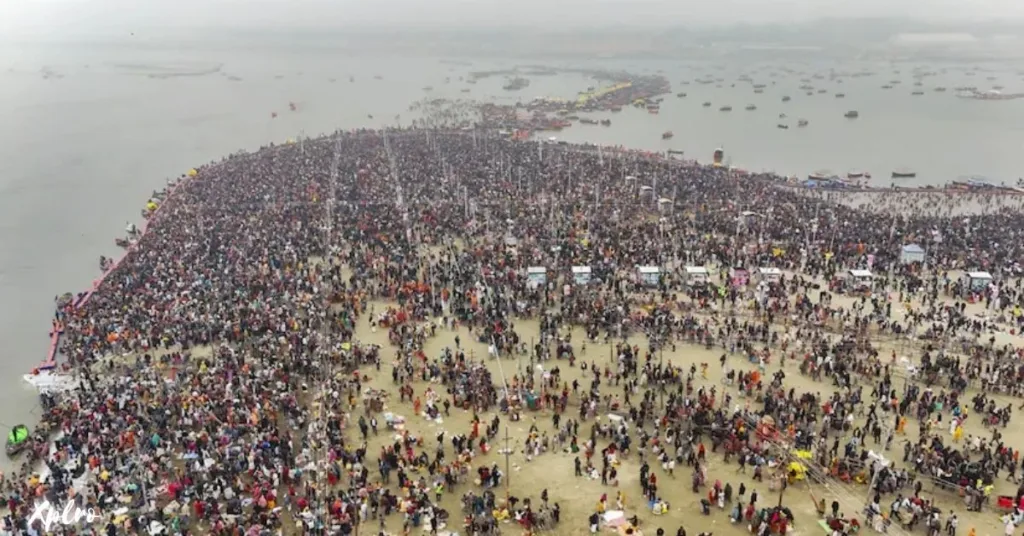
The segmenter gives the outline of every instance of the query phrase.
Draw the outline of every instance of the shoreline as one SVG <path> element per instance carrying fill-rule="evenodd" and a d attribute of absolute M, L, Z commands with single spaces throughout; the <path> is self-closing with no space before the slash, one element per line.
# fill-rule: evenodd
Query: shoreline
<path fill-rule="evenodd" d="M 152 223 L 158 216 L 166 203 L 170 201 L 179 188 L 186 185 L 198 175 L 198 170 L 195 175 L 186 174 L 163 190 L 166 194 L 157 206 L 142 223 L 137 240 L 129 245 L 119 257 L 112 261 L 111 265 L 94 281 L 88 290 L 74 294 L 70 303 L 64 306 L 69 313 L 85 305 L 98 290 L 107 277 L 116 270 L 127 257 L 137 248 L 139 243 L 148 232 Z M 37 375 L 41 372 L 48 371 L 54 372 L 58 366 L 58 355 L 60 351 L 60 341 L 64 332 L 63 324 L 55 324 L 50 330 L 50 343 L 45 359 L 31 371 L 31 375 Z"/>

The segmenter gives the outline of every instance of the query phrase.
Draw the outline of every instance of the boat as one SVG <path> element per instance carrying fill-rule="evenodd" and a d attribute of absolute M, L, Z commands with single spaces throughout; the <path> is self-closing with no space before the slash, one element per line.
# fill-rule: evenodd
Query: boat
<path fill-rule="evenodd" d="M 847 112 L 844 115 L 844 117 L 849 118 L 859 118 L 859 114 L 856 110 L 852 110 Z"/>
<path fill-rule="evenodd" d="M 947 88 L 943 87 L 936 87 L 934 90 L 934 91 L 939 92 L 945 92 Z"/>
<path fill-rule="evenodd" d="M 894 88 L 892 87 L 894 86 L 886 84 L 888 85 L 884 85 L 880 87 L 882 87 L 882 89 L 886 89 L 886 90 Z"/>
<path fill-rule="evenodd" d="M 713 166 L 722 166 L 724 157 L 724 149 L 720 148 L 716 148 L 713 154 Z"/>
<path fill-rule="evenodd" d="M 354 77 L 352 76 L 350 76 L 349 79 L 350 83 L 355 81 Z"/>
<path fill-rule="evenodd" d="M 818 170 L 808 175 L 808 180 L 815 181 L 825 181 L 829 179 L 833 176 L 831 172 L 827 170 Z"/>
<path fill-rule="evenodd" d="M 683 92 L 679 92 L 681 93 L 677 93 L 677 97 L 681 98 L 685 98 L 687 95 L 687 93 Z"/>
<path fill-rule="evenodd" d="M 761 94 L 763 93 L 763 89 L 757 88 L 759 89 L 755 89 L 754 92 L 756 94 Z"/>
<path fill-rule="evenodd" d="M 705 102 L 701 105 L 704 107 L 709 107 L 713 104 L 710 102 Z"/>
<path fill-rule="evenodd" d="M 584 119 L 579 119 L 579 122 L 582 124 L 596 125 L 599 122 L 597 120 L 586 118 L 582 118 Z"/>
<path fill-rule="evenodd" d="M 378 75 L 376 75 L 375 74 L 374 79 L 378 80 L 382 80 L 382 76 Z"/>
<path fill-rule="evenodd" d="M 845 98 L 845 94 L 843 93 L 837 93 L 836 95 L 835 93 L 835 98 Z"/>
<path fill-rule="evenodd" d="M 756 105 L 750 104 L 751 105 L 747 105 L 745 109 L 749 111 L 752 111 L 757 109 Z"/>
<path fill-rule="evenodd" d="M 603 126 L 611 126 L 612 123 L 610 119 L 602 119 L 604 120 L 600 120 L 600 124 Z"/>
<path fill-rule="evenodd" d="M 783 96 L 782 98 L 782 102 L 787 102 L 791 100 L 791 97 L 789 96 Z"/>
<path fill-rule="evenodd" d="M 509 80 L 503 87 L 504 90 L 509 91 L 515 91 L 523 89 L 530 85 L 530 80 L 525 78 L 520 77 L 516 77 Z"/>
<path fill-rule="evenodd" d="M 13 457 L 32 445 L 30 432 L 27 426 L 19 424 L 13 427 L 9 433 L 6 445 L 6 452 L 8 457 Z"/>
<path fill-rule="evenodd" d="M 825 89 L 820 89 L 816 91 L 818 92 L 816 93 L 823 94 L 827 92 L 827 90 Z"/>
<path fill-rule="evenodd" d="M 673 137 L 674 136 L 673 132 L 669 131 L 667 131 L 662 134 L 662 139 L 669 139 Z"/>
<path fill-rule="evenodd" d="M 912 170 L 905 168 L 901 168 L 893 171 L 891 174 L 891 178 L 912 178 L 916 177 L 916 172 Z"/>
<path fill-rule="evenodd" d="M 291 102 L 289 103 L 289 107 L 291 111 L 295 111 L 297 110 L 297 106 L 295 103 Z"/>
<path fill-rule="evenodd" d="M 787 129 L 789 128 L 788 125 L 779 123 L 777 126 L 777 128 L 782 129 Z"/>
<path fill-rule="evenodd" d="M 847 173 L 847 178 L 852 179 L 864 178 L 864 173 L 860 171 L 854 170 L 852 170 Z"/>
<path fill-rule="evenodd" d="M 728 111 L 732 111 L 732 107 L 728 105 L 727 105 L 719 108 L 719 111 L 728 112 Z"/>
<path fill-rule="evenodd" d="M 917 90 L 918 91 L 913 91 L 911 94 L 914 96 L 919 96 L 924 95 L 924 93 L 923 91 Z"/>
<path fill-rule="evenodd" d="M 431 86 L 426 86 L 422 88 L 423 90 L 424 91 L 428 92 L 433 90 L 433 87 Z"/>
<path fill-rule="evenodd" d="M 798 127 L 803 127 L 808 126 L 809 122 L 805 119 L 800 119 L 798 122 Z"/>
<path fill-rule="evenodd" d="M 783 119 L 787 117 L 788 116 L 784 113 L 780 113 L 779 116 L 780 119 Z"/>

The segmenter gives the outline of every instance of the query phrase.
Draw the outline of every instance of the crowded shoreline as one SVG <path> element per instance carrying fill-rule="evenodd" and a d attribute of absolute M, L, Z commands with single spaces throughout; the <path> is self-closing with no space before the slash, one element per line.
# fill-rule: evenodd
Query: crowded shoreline
<path fill-rule="evenodd" d="M 677 464 L 692 468 L 693 489 L 712 506 L 732 509 L 732 486 L 715 485 L 722 468 L 705 452 L 704 438 L 779 487 L 865 478 L 859 448 L 872 435 L 890 442 L 900 432 L 900 415 L 927 421 L 961 406 L 960 374 L 952 374 L 937 411 L 933 393 L 911 389 L 894 396 L 906 405 L 868 405 L 853 388 L 852 373 L 883 394 L 895 389 L 880 350 L 955 337 L 965 356 L 963 366 L 933 349 L 908 352 L 916 368 L 942 374 L 963 371 L 964 381 L 980 386 L 978 369 L 997 367 L 1002 376 L 988 371 L 989 389 L 1012 392 L 1016 375 L 1005 347 L 968 344 L 959 337 L 1020 323 L 1012 313 L 1020 299 L 1012 239 L 971 266 L 986 237 L 1014 226 L 1017 216 L 1008 210 L 982 216 L 967 227 L 924 215 L 879 220 L 870 213 L 777 189 L 772 178 L 695 164 L 682 165 L 639 153 L 601 151 L 442 130 L 341 133 L 253 153 L 196 169 L 193 177 L 181 177 L 176 195 L 155 196 L 148 226 L 134 238 L 125 259 L 96 284 L 90 299 L 74 299 L 57 310 L 55 328 L 63 327 L 61 353 L 82 383 L 74 405 L 54 394 L 51 427 L 72 437 L 51 455 L 53 485 L 43 492 L 62 500 L 82 474 L 103 484 L 84 492 L 85 502 L 113 494 L 120 485 L 134 513 L 181 531 L 182 518 L 208 522 L 206 531 L 282 527 L 284 515 L 274 505 L 293 500 L 286 508 L 296 532 L 326 531 L 336 524 L 342 534 L 363 522 L 397 529 L 388 513 L 407 503 L 398 525 L 446 524 L 462 530 L 452 495 L 461 495 L 469 531 L 586 531 L 591 525 L 634 524 L 647 534 L 679 512 L 659 493 L 655 473 L 667 479 Z M 552 437 L 535 422 L 516 454 L 547 461 L 556 451 L 585 454 L 575 457 L 575 473 L 615 482 L 615 468 L 639 471 L 640 482 L 595 495 L 597 506 L 576 503 L 566 514 L 575 526 L 558 525 L 563 510 L 546 490 L 523 490 L 533 501 L 503 502 L 501 487 L 515 477 L 492 451 L 499 449 L 509 421 L 553 419 Z M 817 426 L 824 400 L 809 394 L 795 416 L 780 405 L 796 362 L 802 374 L 832 379 L 847 388 L 827 403 L 823 422 L 857 416 L 859 426 L 834 464 Z M 228 454 L 212 457 L 218 469 L 173 460 L 173 455 L 204 457 L 195 419 L 176 408 L 197 405 L 227 446 L 245 442 L 239 422 L 261 434 L 272 449 L 255 448 L 247 460 L 251 481 L 241 482 Z M 796 504 L 786 513 L 753 499 L 749 508 L 740 503 L 735 525 L 784 532 L 788 523 L 814 523 Z M 382 446 L 379 477 L 386 483 L 395 468 L 405 490 L 396 496 L 364 470 L 369 451 L 345 438 L 359 433 L 366 440 L 379 422 L 397 433 L 395 445 Z M 449 405 L 472 409 L 472 420 L 435 439 L 416 421 L 450 416 Z M 88 417 L 101 410 L 134 415 L 114 445 L 98 436 L 104 428 Z M 915 485 L 903 474 L 872 466 L 867 482 L 886 495 Z M 150 408 L 123 396 L 131 378 L 193 387 L 196 395 L 169 394 L 140 385 L 130 387 Z M 958 471 L 942 464 L 930 424 L 914 446 L 941 474 Z M 119 458 L 139 456 L 143 466 L 103 479 L 105 450 Z M 900 247 L 914 239 L 936 254 L 915 266 L 900 260 Z M 948 304 L 981 302 L 1009 319 L 977 320 Z M 945 271 L 985 269 L 993 276 L 976 289 Z M 226 408 L 214 409 L 217 388 L 236 387 L 244 396 Z M 655 358 L 680 346 L 708 361 L 665 362 Z M 905 509 L 919 522 L 934 522 L 917 493 Z M 726 521 L 736 512 L 714 513 L 700 501 L 685 517 L 706 513 Z M 147 508 L 147 489 L 165 487 L 159 508 Z M 732 410 L 731 397 L 747 397 L 764 407 Z M 877 278 L 846 280 L 847 270 L 869 268 Z M 995 414 L 1004 426 L 1010 413 L 981 403 L 981 414 Z M 307 433 L 286 438 L 275 419 Z M 399 424 L 385 403 L 413 416 Z M 850 523 L 835 512 L 822 512 L 849 532 Z M 434 482 L 409 480 L 408 473 L 428 471 Z M 848 497 L 842 510 L 867 522 Z M 255 491 L 249 504 L 242 505 L 236 488 Z M 965 449 L 964 456 L 988 453 L 988 445 Z M 181 510 L 165 504 L 202 497 Z M 1006 451 L 984 460 L 1006 466 Z M 70 471 L 58 466 L 90 452 Z M 690 523 L 690 532 L 710 532 L 700 521 Z M 559 393 L 560 377 L 578 376 Z M 578 407 L 578 422 L 559 426 Z M 467 479 L 466 466 L 488 470 Z M 707 369 L 723 353 L 720 370 Z M 535 332 L 526 345 L 525 324 Z"/>

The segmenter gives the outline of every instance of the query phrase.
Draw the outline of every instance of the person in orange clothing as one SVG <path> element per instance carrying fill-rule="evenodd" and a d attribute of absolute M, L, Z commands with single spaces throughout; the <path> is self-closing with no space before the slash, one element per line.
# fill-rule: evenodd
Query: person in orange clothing
<path fill-rule="evenodd" d="M 422 403 L 420 398 L 418 397 L 417 396 L 414 402 L 414 414 L 419 416 L 420 412 Z"/>

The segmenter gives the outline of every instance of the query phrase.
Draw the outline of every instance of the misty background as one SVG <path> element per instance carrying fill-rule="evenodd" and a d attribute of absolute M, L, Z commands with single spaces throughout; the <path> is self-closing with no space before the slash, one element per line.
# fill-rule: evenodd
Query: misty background
<path fill-rule="evenodd" d="M 1017 36 L 1024 33 L 1024 3 L 1016 0 L 769 0 L 721 0 L 714 2 L 675 0 L 362 0 L 72 0 L 33 0 L 0 3 L 0 42 L 19 44 L 74 41 L 126 43 L 141 47 L 157 45 L 192 46 L 215 43 L 227 46 L 307 45 L 423 52 L 446 48 L 464 53 L 467 42 L 497 45 L 474 52 L 500 52 L 526 45 L 529 53 L 669 53 L 673 47 L 731 41 L 820 44 L 837 43 L 859 46 L 882 44 L 903 33 L 966 33 L 979 42 L 1020 49 Z M 632 45 L 622 50 L 597 45 L 615 37 Z"/>

